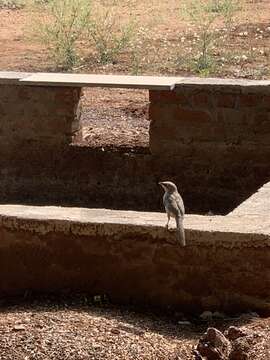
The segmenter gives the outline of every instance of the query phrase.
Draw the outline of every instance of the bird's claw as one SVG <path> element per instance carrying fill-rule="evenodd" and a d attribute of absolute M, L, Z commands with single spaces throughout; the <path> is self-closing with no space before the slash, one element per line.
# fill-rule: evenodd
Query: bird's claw
<path fill-rule="evenodd" d="M 174 228 L 170 228 L 166 223 L 165 228 L 166 230 L 170 232 L 174 232 L 176 230 Z"/>

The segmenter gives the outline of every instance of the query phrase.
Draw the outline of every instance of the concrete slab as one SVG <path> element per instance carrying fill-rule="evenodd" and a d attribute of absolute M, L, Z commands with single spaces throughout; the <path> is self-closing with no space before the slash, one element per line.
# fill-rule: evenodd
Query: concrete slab
<path fill-rule="evenodd" d="M 177 89 L 190 87 L 195 88 L 203 88 L 207 87 L 208 89 L 219 90 L 226 89 L 226 91 L 230 90 L 234 92 L 245 93 L 251 93 L 255 92 L 256 93 L 260 92 L 269 93 L 270 91 L 270 80 L 257 80 L 237 79 L 215 78 L 208 78 L 190 77 L 186 77 L 178 81 L 176 85 Z"/>
<path fill-rule="evenodd" d="M 20 79 L 21 79 L 30 75 L 31 75 L 30 73 L 6 71 L 0 71 L 0 84 L 18 84 Z"/>
<path fill-rule="evenodd" d="M 84 74 L 49 73 L 36 73 L 20 80 L 21 83 L 27 85 L 33 85 L 40 86 L 44 85 L 49 86 L 66 86 L 89 87 L 100 87 L 123 88 L 151 89 L 152 90 L 170 90 L 174 89 L 176 81 L 180 81 L 180 78 L 172 77 L 143 76 L 108 75 Z"/>
<path fill-rule="evenodd" d="M 270 80 L 257 80 L 235 79 L 186 77 L 143 76 L 110 75 L 88 74 L 54 73 L 31 73 L 2 71 L 0 74 L 0 84 L 11 83 L 18 83 L 27 85 L 46 86 L 66 86 L 89 87 L 134 88 L 154 90 L 171 90 L 177 88 L 192 86 L 193 87 L 210 87 L 222 89 L 224 87 L 229 87 L 235 91 L 248 92 L 260 92 L 260 90 L 264 92 L 270 92 Z"/>

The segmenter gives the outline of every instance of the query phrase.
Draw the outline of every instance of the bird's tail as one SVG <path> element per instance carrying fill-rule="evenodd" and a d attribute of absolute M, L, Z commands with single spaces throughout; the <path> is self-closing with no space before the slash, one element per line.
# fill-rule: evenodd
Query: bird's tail
<path fill-rule="evenodd" d="M 176 217 L 177 234 L 177 239 L 182 247 L 186 246 L 185 235 L 185 233 L 183 225 L 183 219 L 179 217 Z"/>

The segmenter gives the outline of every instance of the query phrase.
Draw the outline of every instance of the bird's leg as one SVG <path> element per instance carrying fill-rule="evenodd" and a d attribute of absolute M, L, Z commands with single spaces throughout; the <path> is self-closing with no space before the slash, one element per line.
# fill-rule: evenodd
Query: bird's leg
<path fill-rule="evenodd" d="M 170 215 L 168 212 L 167 215 L 168 219 L 166 224 L 165 227 L 168 231 L 169 227 Z"/>

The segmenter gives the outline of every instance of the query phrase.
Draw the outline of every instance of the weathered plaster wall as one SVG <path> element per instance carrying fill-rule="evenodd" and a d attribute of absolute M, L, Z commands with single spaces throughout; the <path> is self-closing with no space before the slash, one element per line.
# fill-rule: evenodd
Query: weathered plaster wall
<path fill-rule="evenodd" d="M 185 222 L 187 246 L 181 249 L 175 241 L 175 233 L 166 231 L 164 227 L 165 214 L 92 209 L 45 207 L 34 207 L 6 205 L 0 207 L 0 294 L 7 295 L 22 294 L 26 291 L 43 292 L 80 291 L 93 295 L 105 294 L 116 302 L 156 306 L 167 309 L 172 308 L 184 311 L 218 310 L 223 311 L 243 311 L 251 309 L 265 313 L 270 311 L 270 217 L 263 217 L 264 228 L 257 225 L 263 219 L 234 216 L 221 217 L 187 216 Z"/>

